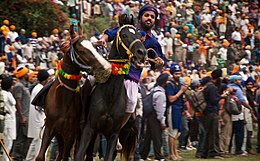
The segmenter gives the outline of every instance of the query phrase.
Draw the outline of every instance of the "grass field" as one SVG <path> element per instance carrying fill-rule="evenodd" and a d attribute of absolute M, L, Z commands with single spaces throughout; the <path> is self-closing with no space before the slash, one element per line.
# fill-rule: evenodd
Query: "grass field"
<path fill-rule="evenodd" d="M 227 161 L 260 161 L 260 153 L 259 153 L 255 155 L 241 156 L 230 155 L 229 158 L 225 158 L 222 160 Z M 195 154 L 196 150 L 191 150 L 193 151 L 180 152 L 180 154 L 184 159 L 184 161 L 218 161 L 221 159 L 201 159 L 195 158 Z M 253 148 L 254 152 L 256 149 L 256 141 L 257 143 L 256 137 L 257 139 L 256 131 L 254 131 L 254 136 L 252 140 Z M 119 154 L 116 159 L 116 161 L 122 161 L 124 160 L 121 160 Z M 49 150 L 46 161 L 49 161 L 49 158 L 50 152 Z M 97 156 L 93 161 L 100 161 Z M 1 157 L 0 160 L 1 161 Z M 153 161 L 152 159 L 151 161 Z M 170 161 L 169 159 L 168 161 Z"/>
<path fill-rule="evenodd" d="M 255 155 L 242 156 L 230 155 L 227 159 L 226 157 L 222 160 L 227 161 L 260 161 L 260 153 L 259 153 Z M 221 159 L 200 159 L 195 157 L 195 154 L 196 150 L 191 150 L 193 151 L 180 152 L 180 154 L 184 159 L 184 161 L 218 161 Z M 254 137 L 252 139 L 253 149 L 254 151 L 256 150 L 257 134 L 255 130 L 254 132 Z M 120 158 L 121 157 L 117 157 L 116 161 L 121 161 Z M 99 161 L 99 159 L 94 160 L 97 161 Z M 153 161 L 152 159 L 151 161 Z M 170 161 L 169 159 L 168 161 Z"/>
<path fill-rule="evenodd" d="M 225 158 L 222 160 L 227 161 L 260 161 L 260 153 L 256 155 L 240 156 L 230 155 L 230 157 L 229 158 Z M 184 161 L 218 161 L 221 159 L 201 159 L 195 158 L 195 150 L 192 151 L 182 152 L 180 154 L 184 159 Z M 117 157 L 116 161 L 121 161 L 120 158 L 121 157 Z M 98 159 L 94 160 L 96 161 L 100 160 Z M 152 159 L 151 161 L 153 161 Z M 170 161 L 169 159 L 168 161 Z"/>

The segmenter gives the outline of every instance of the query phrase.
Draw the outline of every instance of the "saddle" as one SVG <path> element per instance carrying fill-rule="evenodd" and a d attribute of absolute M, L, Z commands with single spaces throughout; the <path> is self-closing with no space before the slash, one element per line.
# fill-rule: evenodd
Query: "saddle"
<path fill-rule="evenodd" d="M 31 104 L 37 106 L 38 106 L 44 109 L 45 107 L 45 99 L 48 92 L 54 81 L 55 80 L 50 80 L 52 81 L 47 82 L 45 85 L 39 92 L 32 101 Z"/>

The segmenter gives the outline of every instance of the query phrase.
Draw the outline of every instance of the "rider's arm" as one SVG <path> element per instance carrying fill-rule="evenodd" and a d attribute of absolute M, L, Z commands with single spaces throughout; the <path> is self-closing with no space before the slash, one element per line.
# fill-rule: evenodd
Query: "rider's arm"
<path fill-rule="evenodd" d="M 104 35 L 107 35 L 105 37 L 107 40 L 109 42 L 113 40 L 114 40 L 114 39 L 116 36 L 117 30 L 118 32 L 119 27 L 116 27 L 110 30 L 106 30 L 104 33 Z"/>
<path fill-rule="evenodd" d="M 107 41 L 108 42 L 109 42 L 113 40 L 116 36 L 117 30 L 118 32 L 119 27 L 116 27 L 110 30 L 109 29 L 105 30 L 105 31 L 101 39 L 97 42 L 99 44 L 97 45 L 101 45 L 105 46 Z"/>

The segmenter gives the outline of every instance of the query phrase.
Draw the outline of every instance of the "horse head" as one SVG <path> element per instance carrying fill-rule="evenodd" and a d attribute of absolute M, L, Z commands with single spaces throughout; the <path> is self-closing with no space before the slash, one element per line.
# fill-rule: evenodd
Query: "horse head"
<path fill-rule="evenodd" d="M 141 35 L 140 34 L 132 24 L 133 24 L 133 17 L 128 18 L 125 14 L 120 17 L 120 25 L 121 25 L 117 32 L 116 36 L 112 45 L 111 51 L 109 56 L 108 57 L 109 61 L 113 61 L 113 59 L 117 59 L 118 60 L 113 62 L 130 62 L 132 66 L 137 67 L 142 67 L 145 61 L 146 57 L 146 50 L 143 44 L 140 39 Z"/>
<path fill-rule="evenodd" d="M 88 71 L 86 72 L 91 73 L 98 77 L 96 77 L 96 82 L 103 82 L 107 80 L 110 75 L 111 71 L 111 67 L 110 63 L 103 58 L 95 49 L 90 41 L 85 38 L 82 33 L 82 29 L 79 23 L 78 26 L 78 34 L 73 30 L 74 26 L 72 24 L 70 27 L 70 43 L 66 42 L 63 44 L 61 44 L 61 48 L 64 48 L 65 44 L 67 44 L 67 53 L 65 57 L 64 55 L 64 60 L 69 58 L 71 62 L 75 64 L 79 69 L 83 71 Z"/>

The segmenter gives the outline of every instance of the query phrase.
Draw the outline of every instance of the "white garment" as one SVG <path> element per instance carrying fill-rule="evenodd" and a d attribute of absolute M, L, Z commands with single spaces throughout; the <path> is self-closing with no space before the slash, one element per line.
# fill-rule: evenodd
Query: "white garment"
<path fill-rule="evenodd" d="M 235 31 L 233 32 L 231 38 L 232 36 L 232 40 L 237 41 L 241 41 L 242 39 L 241 38 L 241 34 L 239 32 Z"/>
<path fill-rule="evenodd" d="M 137 103 L 138 89 L 138 84 L 136 82 L 129 80 L 125 79 L 127 80 L 124 80 L 124 84 L 126 89 L 127 96 L 127 100 L 126 111 L 128 113 L 132 113 L 136 110 L 135 109 Z"/>
<path fill-rule="evenodd" d="M 17 139 L 16 138 L 16 117 L 15 112 L 16 114 L 16 108 L 15 106 L 16 102 L 13 96 L 10 92 L 3 90 L 2 89 L 4 101 L 5 106 L 5 110 L 8 112 L 5 117 L 5 120 L 4 125 L 5 123 L 4 132 L 4 144 L 8 153 L 10 153 L 13 144 L 13 140 Z M 3 161 L 9 161 L 9 160 L 5 153 L 3 155 Z"/>
<path fill-rule="evenodd" d="M 231 4 L 229 5 L 228 6 L 229 9 L 233 14 L 236 13 L 236 9 L 238 8 L 238 5 L 234 3 L 232 6 Z"/>
<path fill-rule="evenodd" d="M 226 61 L 227 59 L 227 48 L 222 47 L 222 49 L 221 47 L 219 51 L 221 54 L 221 58 Z"/>
<path fill-rule="evenodd" d="M 77 3 L 78 5 L 78 0 L 68 0 L 67 5 L 69 7 L 74 7 Z"/>
<path fill-rule="evenodd" d="M 168 54 L 169 51 L 172 56 L 173 52 L 173 39 L 170 37 L 166 37 L 164 40 L 166 44 L 165 51 L 165 52 L 163 53 Z"/>
<path fill-rule="evenodd" d="M 232 121 L 235 121 L 244 120 L 244 112 L 243 112 L 245 107 L 243 105 L 242 107 L 242 112 L 240 114 L 236 115 L 232 115 Z"/>
<path fill-rule="evenodd" d="M 202 14 L 201 18 L 202 22 L 204 20 L 208 23 L 210 23 L 212 19 L 212 16 L 209 14 Z"/>
<path fill-rule="evenodd" d="M 19 36 L 18 33 L 14 31 L 10 31 L 11 32 L 8 32 L 7 38 L 8 38 L 12 41 L 10 42 L 14 42 L 17 37 Z"/>
<path fill-rule="evenodd" d="M 39 152 L 42 140 L 42 136 L 41 136 L 44 129 L 43 130 L 44 121 L 45 117 L 46 117 L 44 112 L 42 111 L 36 110 L 35 106 L 31 104 L 30 105 L 29 113 L 28 132 L 27 137 L 29 138 L 33 138 L 33 139 L 30 145 L 28 152 L 27 151 L 26 161 L 33 161 L 36 159 L 37 155 Z M 34 98 L 43 87 L 43 85 L 39 83 L 33 88 L 30 100 L 32 101 Z"/>
<path fill-rule="evenodd" d="M 84 0 L 83 3 L 85 15 L 86 13 L 89 18 L 91 15 L 91 3 L 88 2 Z"/>
<path fill-rule="evenodd" d="M 142 97 L 140 92 L 138 92 L 137 99 L 138 101 L 137 102 L 136 111 L 135 112 L 136 116 L 143 116 L 143 108 Z"/>
<path fill-rule="evenodd" d="M 250 109 L 245 108 L 245 118 L 247 123 L 246 126 L 247 131 L 253 131 L 253 123 L 252 116 L 249 110 Z"/>
<path fill-rule="evenodd" d="M 39 111 L 35 109 L 35 106 L 31 104 L 30 106 L 29 113 L 28 131 L 27 137 L 30 138 L 38 138 L 40 137 L 40 133 L 42 130 L 44 123 L 45 115 L 43 111 Z M 39 83 L 33 88 L 30 100 L 32 101 L 34 98 L 43 87 L 43 85 Z"/>
<path fill-rule="evenodd" d="M 42 139 L 40 138 L 34 138 L 31 143 L 28 151 L 26 157 L 26 161 L 35 161 L 36 158 L 40 150 L 40 146 L 42 142 Z"/>

